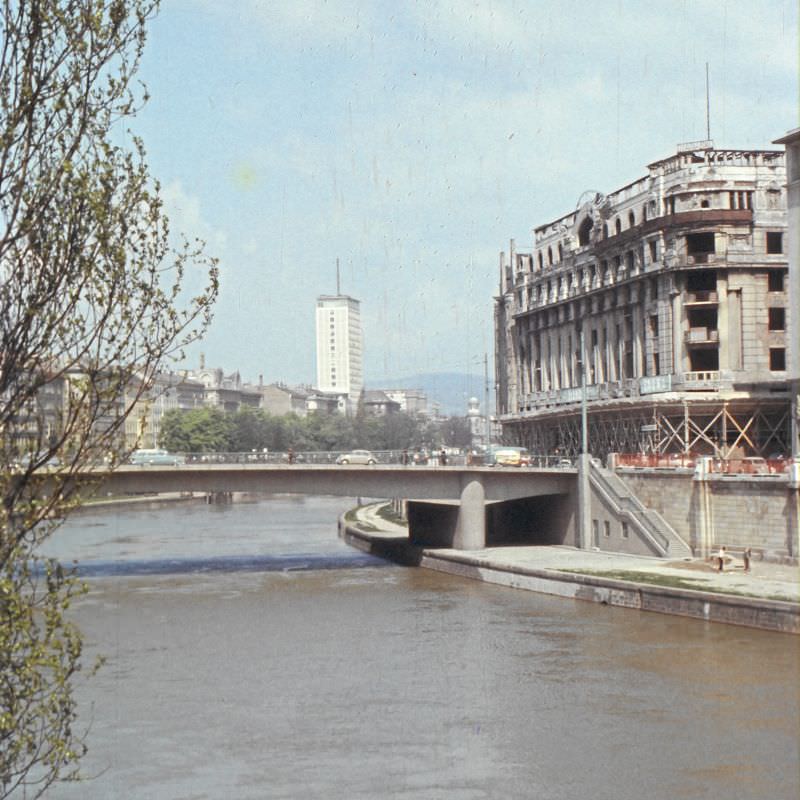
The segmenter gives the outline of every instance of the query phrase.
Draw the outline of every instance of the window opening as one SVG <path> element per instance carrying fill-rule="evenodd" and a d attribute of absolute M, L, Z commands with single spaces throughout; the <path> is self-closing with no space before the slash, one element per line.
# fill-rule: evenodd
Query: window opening
<path fill-rule="evenodd" d="M 714 232 L 703 232 L 701 233 L 686 234 L 686 240 L 687 254 L 693 256 L 703 256 L 715 252 L 715 236 Z"/>
<path fill-rule="evenodd" d="M 707 291 L 715 291 L 717 287 L 717 275 L 715 271 L 710 269 L 691 271 L 687 275 L 687 289 L 690 292 Z"/>
<path fill-rule="evenodd" d="M 781 331 L 785 330 L 785 308 L 781 307 L 772 307 L 768 309 L 768 329 L 771 331 Z"/>
<path fill-rule="evenodd" d="M 578 232 L 579 246 L 585 246 L 590 244 L 590 237 L 593 226 L 592 218 L 587 216 L 582 222 L 579 228 Z"/>
<path fill-rule="evenodd" d="M 767 232 L 766 237 L 766 250 L 767 254 L 783 254 L 783 236 L 782 232 Z"/>
<path fill-rule="evenodd" d="M 769 367 L 770 371 L 786 371 L 786 352 L 785 348 L 770 348 L 769 353 Z"/>
<path fill-rule="evenodd" d="M 708 349 L 694 348 L 689 351 L 690 366 L 690 370 L 694 372 L 717 371 L 719 368 L 719 354 L 717 348 Z"/>
<path fill-rule="evenodd" d="M 784 270 L 768 270 L 768 292 L 784 292 Z"/>

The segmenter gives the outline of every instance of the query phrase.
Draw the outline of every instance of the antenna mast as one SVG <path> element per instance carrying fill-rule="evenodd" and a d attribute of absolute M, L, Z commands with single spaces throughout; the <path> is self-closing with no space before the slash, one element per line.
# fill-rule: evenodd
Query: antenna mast
<path fill-rule="evenodd" d="M 711 141 L 710 128 L 710 102 L 709 79 L 709 64 L 707 61 L 705 65 L 706 69 L 706 107 L 707 129 L 707 140 Z"/>
<path fill-rule="evenodd" d="M 341 294 L 340 289 L 340 272 L 339 259 L 337 256 L 336 263 L 336 295 L 338 296 Z"/>

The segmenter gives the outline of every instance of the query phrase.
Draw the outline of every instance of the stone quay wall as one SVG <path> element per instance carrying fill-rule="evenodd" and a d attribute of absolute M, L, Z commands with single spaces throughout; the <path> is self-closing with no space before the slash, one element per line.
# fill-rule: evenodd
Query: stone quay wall
<path fill-rule="evenodd" d="M 699 482 L 690 471 L 619 468 L 617 474 L 645 505 L 658 511 L 681 537 L 689 544 L 697 556 L 723 546 L 735 552 L 751 547 L 755 558 L 797 564 L 800 532 L 798 489 L 792 486 L 784 479 L 754 476 L 717 476 Z"/>

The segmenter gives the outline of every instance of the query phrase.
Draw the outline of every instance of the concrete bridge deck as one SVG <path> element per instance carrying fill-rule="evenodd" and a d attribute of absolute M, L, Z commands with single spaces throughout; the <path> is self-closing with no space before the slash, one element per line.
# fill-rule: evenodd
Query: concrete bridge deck
<path fill-rule="evenodd" d="M 561 541 L 574 533 L 574 511 L 577 493 L 577 473 L 576 469 L 443 466 L 356 465 L 191 464 L 176 466 L 122 466 L 112 472 L 101 470 L 84 475 L 88 481 L 98 480 L 102 493 L 125 495 L 150 492 L 204 492 L 209 493 L 258 492 L 386 498 L 401 498 L 408 501 L 410 536 L 414 542 L 468 549 L 486 546 L 488 532 L 509 530 L 519 518 L 520 509 L 514 514 L 514 504 L 527 504 L 523 513 L 538 520 L 539 529 Z"/>
<path fill-rule="evenodd" d="M 101 480 L 104 491 L 115 495 L 154 492 L 192 491 L 203 492 L 264 492 L 387 498 L 395 497 L 459 501 L 466 486 L 474 482 L 482 485 L 485 501 L 498 502 L 536 496 L 568 494 L 575 490 L 576 470 L 548 468 L 530 469 L 450 466 L 338 465 L 192 464 L 179 466 L 122 466 L 111 472 L 102 469 L 86 474 L 86 478 Z"/>

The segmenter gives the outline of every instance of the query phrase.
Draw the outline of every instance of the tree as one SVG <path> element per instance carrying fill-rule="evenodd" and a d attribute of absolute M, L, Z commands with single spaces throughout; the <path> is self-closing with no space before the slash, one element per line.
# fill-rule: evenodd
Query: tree
<path fill-rule="evenodd" d="M 232 432 L 235 427 L 235 418 L 216 408 L 199 408 L 185 411 L 171 410 L 165 415 L 162 421 L 159 444 L 171 452 L 182 453 L 200 453 L 227 452 L 238 449 L 232 443 Z"/>
<path fill-rule="evenodd" d="M 442 422 L 441 429 L 441 436 L 444 444 L 453 447 L 470 447 L 472 440 L 472 434 L 468 417 L 449 417 Z"/>
<path fill-rule="evenodd" d="M 76 722 L 72 683 L 83 666 L 81 633 L 64 619 L 64 611 L 81 587 L 74 574 L 39 556 L 40 546 L 86 491 L 78 477 L 105 459 L 111 468 L 125 459 L 124 423 L 161 368 L 206 329 L 217 290 L 216 261 L 205 255 L 202 241 L 173 243 L 156 182 L 149 175 L 142 142 L 123 128 L 147 97 L 133 82 L 145 42 L 147 24 L 157 10 L 157 0 L 4 0 L 0 3 L 3 31 L 0 60 L 0 798 L 18 790 L 37 798 L 55 781 L 71 775 L 85 749 Z M 190 267 L 194 286 L 185 286 Z"/>

